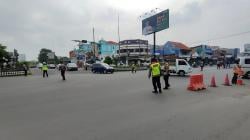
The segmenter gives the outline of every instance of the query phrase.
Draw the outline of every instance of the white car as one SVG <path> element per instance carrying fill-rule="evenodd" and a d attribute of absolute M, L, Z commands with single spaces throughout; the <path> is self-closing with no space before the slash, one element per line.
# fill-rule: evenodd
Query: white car
<path fill-rule="evenodd" d="M 37 66 L 37 68 L 41 69 L 43 65 L 42 63 L 38 63 Z"/>
<path fill-rule="evenodd" d="M 66 66 L 68 71 L 78 71 L 78 68 L 76 64 L 74 63 L 68 63 L 67 66 Z"/>
<path fill-rule="evenodd" d="M 56 65 L 54 64 L 48 64 L 48 68 L 51 69 L 55 69 L 56 67 Z"/>

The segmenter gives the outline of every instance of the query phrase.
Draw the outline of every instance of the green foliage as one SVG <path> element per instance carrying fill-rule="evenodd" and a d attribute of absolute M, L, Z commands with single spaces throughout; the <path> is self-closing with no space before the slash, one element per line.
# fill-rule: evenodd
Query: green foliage
<path fill-rule="evenodd" d="M 112 64 L 112 58 L 108 56 L 106 57 L 105 58 L 104 63 L 109 64 L 109 65 Z"/>
<path fill-rule="evenodd" d="M 47 54 L 53 51 L 50 50 L 45 48 L 44 48 L 42 49 L 41 49 L 38 57 L 38 61 L 41 63 L 46 62 L 47 63 L 48 62 L 48 58 Z"/>
<path fill-rule="evenodd" d="M 113 56 L 112 55 L 113 63 L 113 64 L 117 66 L 118 64 L 118 58 Z"/>
<path fill-rule="evenodd" d="M 0 44 L 0 58 L 5 57 L 7 57 L 8 56 L 8 52 L 6 50 L 7 47 Z"/>
<path fill-rule="evenodd" d="M 40 51 L 40 52 L 38 56 L 38 61 L 41 63 L 45 62 L 47 63 L 51 63 L 55 64 L 53 63 L 58 64 L 59 62 L 59 60 L 57 56 L 55 55 L 54 59 L 49 59 L 48 57 L 48 53 L 51 53 L 52 51 L 52 50 L 44 48 L 43 47 Z"/>
<path fill-rule="evenodd" d="M 9 54 L 6 50 L 7 47 L 0 44 L 0 63 L 3 63 L 4 62 L 3 58 L 4 56 L 4 58 L 9 60 L 10 58 Z"/>

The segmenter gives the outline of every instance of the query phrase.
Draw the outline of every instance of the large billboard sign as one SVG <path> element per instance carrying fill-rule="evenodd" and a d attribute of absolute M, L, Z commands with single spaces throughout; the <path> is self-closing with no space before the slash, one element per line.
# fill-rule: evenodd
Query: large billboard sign
<path fill-rule="evenodd" d="M 142 34 L 144 35 L 148 35 L 154 33 L 154 32 L 158 32 L 165 29 L 169 28 L 169 9 L 166 10 L 161 12 L 157 14 L 143 20 L 142 23 Z"/>

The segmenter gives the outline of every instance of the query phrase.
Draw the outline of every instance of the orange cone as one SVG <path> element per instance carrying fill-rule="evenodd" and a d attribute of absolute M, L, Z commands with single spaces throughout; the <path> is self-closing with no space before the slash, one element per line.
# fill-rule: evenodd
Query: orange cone
<path fill-rule="evenodd" d="M 217 87 L 215 80 L 215 76 L 213 74 L 211 81 L 210 87 Z"/>
<path fill-rule="evenodd" d="M 227 86 L 231 86 L 229 80 L 228 75 L 227 73 L 224 81 L 224 85 Z"/>
<path fill-rule="evenodd" d="M 237 85 L 244 85 L 243 82 L 244 81 L 240 78 L 238 78 L 237 81 Z"/>

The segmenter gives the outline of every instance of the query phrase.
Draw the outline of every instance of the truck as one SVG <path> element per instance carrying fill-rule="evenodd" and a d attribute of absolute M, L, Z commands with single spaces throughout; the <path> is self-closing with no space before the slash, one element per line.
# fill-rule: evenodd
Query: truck
<path fill-rule="evenodd" d="M 170 75 L 176 74 L 180 76 L 184 76 L 192 72 L 192 68 L 189 64 L 185 59 L 171 59 L 166 61 L 169 63 L 169 71 Z M 164 65 L 162 65 L 161 67 L 162 71 L 164 69 Z"/>

